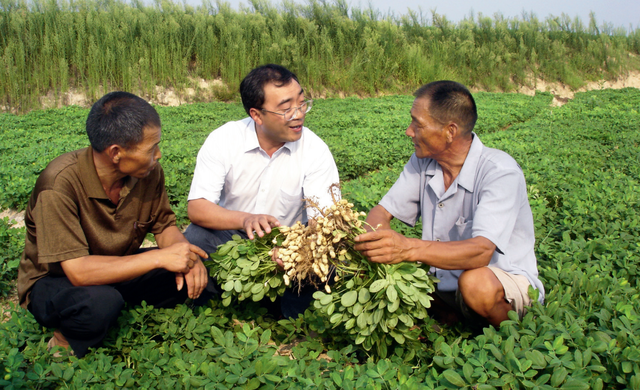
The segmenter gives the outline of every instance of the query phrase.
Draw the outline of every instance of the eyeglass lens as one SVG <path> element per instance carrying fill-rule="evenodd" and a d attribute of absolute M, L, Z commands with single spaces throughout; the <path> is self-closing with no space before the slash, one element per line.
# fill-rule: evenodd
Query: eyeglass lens
<path fill-rule="evenodd" d="M 299 109 L 302 112 L 306 113 L 310 111 L 312 105 L 312 101 L 305 101 L 298 107 L 294 107 L 290 109 L 286 112 L 285 113 L 284 120 L 289 121 L 296 117 Z"/>

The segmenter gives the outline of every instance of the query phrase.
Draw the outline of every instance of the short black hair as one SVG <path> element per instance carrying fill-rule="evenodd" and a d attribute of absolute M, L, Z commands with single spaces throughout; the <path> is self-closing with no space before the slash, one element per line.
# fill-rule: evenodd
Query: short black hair
<path fill-rule="evenodd" d="M 443 80 L 429 83 L 419 88 L 413 95 L 417 98 L 426 98 L 429 102 L 429 114 L 434 118 L 442 123 L 453 122 L 457 123 L 463 130 L 463 135 L 470 134 L 473 129 L 478 118 L 476 104 L 469 90 L 463 85 L 454 81 Z"/>
<path fill-rule="evenodd" d="M 86 131 L 93 149 L 98 152 L 102 152 L 108 147 L 115 144 L 127 148 L 134 146 L 143 140 L 144 134 L 144 128 L 148 126 L 161 127 L 160 119 L 156 110 L 145 100 L 133 94 L 127 92 L 115 91 L 107 94 L 94 103 L 87 118 L 86 125 Z"/>
<path fill-rule="evenodd" d="M 298 81 L 297 76 L 292 72 L 280 65 L 272 64 L 266 64 L 251 70 L 243 80 L 240 85 L 240 94 L 245 111 L 249 114 L 251 108 L 261 109 L 265 99 L 264 90 L 264 86 L 268 83 L 274 83 L 277 87 L 281 87 L 287 85 L 293 80 Z"/>

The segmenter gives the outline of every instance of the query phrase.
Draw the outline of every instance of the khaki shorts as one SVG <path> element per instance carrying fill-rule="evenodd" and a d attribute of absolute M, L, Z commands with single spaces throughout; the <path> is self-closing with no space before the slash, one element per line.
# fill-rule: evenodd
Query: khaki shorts
<path fill-rule="evenodd" d="M 531 305 L 531 300 L 528 294 L 528 289 L 530 285 L 529 281 L 525 276 L 512 274 L 506 272 L 498 268 L 489 266 L 487 268 L 492 271 L 503 286 L 506 301 L 511 304 L 512 308 L 518 315 L 521 320 L 526 313 L 525 307 Z M 475 322 L 483 319 L 467 306 L 458 290 L 450 292 L 444 292 L 436 290 L 436 294 L 446 303 L 464 316 L 466 320 Z"/>

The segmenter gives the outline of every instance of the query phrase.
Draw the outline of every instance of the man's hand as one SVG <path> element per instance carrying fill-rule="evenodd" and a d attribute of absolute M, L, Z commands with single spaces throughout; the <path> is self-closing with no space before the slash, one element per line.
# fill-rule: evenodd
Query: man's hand
<path fill-rule="evenodd" d="M 176 273 L 176 282 L 177 290 L 181 290 L 186 280 L 188 291 L 188 296 L 193 299 L 198 298 L 208 283 L 208 273 L 206 268 L 199 257 L 207 258 L 208 256 L 205 251 L 194 245 L 184 242 L 180 242 L 163 249 L 158 250 L 160 265 L 163 268 Z"/>
<path fill-rule="evenodd" d="M 259 237 L 263 237 L 266 234 L 270 233 L 272 227 L 280 226 L 279 221 L 274 217 L 270 215 L 262 214 L 250 214 L 244 219 L 243 223 L 243 227 L 246 232 L 249 239 L 252 240 L 254 239 L 254 231 Z"/>
<path fill-rule="evenodd" d="M 272 261 L 276 263 L 278 267 L 282 270 L 284 270 L 284 265 L 282 259 L 281 260 L 278 256 L 278 252 L 280 248 L 281 247 L 275 247 L 272 249 L 272 253 L 271 257 Z"/>
<path fill-rule="evenodd" d="M 184 282 L 186 282 L 189 298 L 194 299 L 198 298 L 206 287 L 208 283 L 208 271 L 200 259 L 198 259 L 190 270 L 186 273 L 176 273 L 176 283 L 179 291 L 181 290 Z"/>
<path fill-rule="evenodd" d="M 390 229 L 384 229 L 373 232 L 365 233 L 360 235 L 355 238 L 356 244 L 354 248 L 362 253 L 370 260 L 374 262 L 388 264 L 394 264 L 409 260 L 408 256 L 409 242 L 408 238 Z"/>
<path fill-rule="evenodd" d="M 159 267 L 173 272 L 188 273 L 194 266 L 199 259 L 198 255 L 205 258 L 209 258 L 205 251 L 194 245 L 184 242 L 179 242 L 157 251 Z"/>

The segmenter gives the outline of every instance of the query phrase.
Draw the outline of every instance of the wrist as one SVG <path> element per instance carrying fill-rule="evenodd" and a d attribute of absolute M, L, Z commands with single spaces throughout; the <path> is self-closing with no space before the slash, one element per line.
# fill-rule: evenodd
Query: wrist
<path fill-rule="evenodd" d="M 406 243 L 406 248 L 408 248 L 405 261 L 412 262 L 425 262 L 425 255 L 428 249 L 424 246 L 429 244 L 421 239 L 413 238 L 406 238 Z"/>

